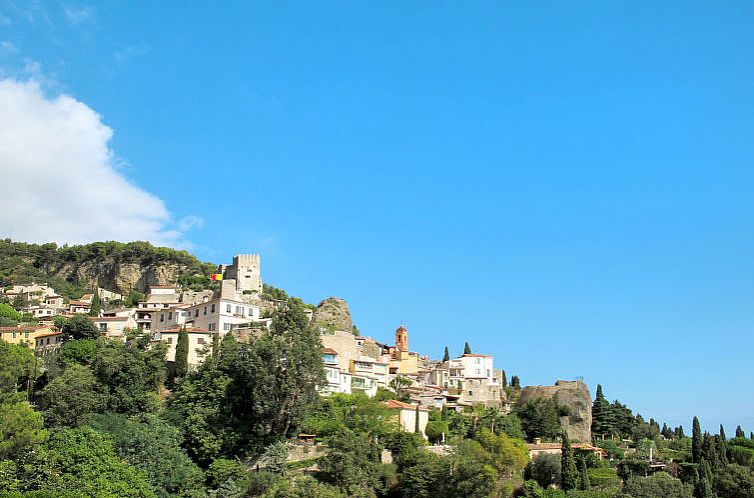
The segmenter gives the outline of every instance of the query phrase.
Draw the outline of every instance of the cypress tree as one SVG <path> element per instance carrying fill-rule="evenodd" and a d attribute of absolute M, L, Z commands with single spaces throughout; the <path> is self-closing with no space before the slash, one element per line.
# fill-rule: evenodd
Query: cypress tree
<path fill-rule="evenodd" d="M 506 373 L 505 370 L 502 370 L 501 373 L 501 379 L 502 387 L 505 388 L 508 386 Z"/>
<path fill-rule="evenodd" d="M 579 474 L 576 465 L 573 450 L 570 444 L 567 433 L 563 432 L 561 435 L 562 442 L 561 467 L 561 488 L 565 491 L 569 491 L 577 488 L 579 480 Z"/>
<path fill-rule="evenodd" d="M 420 413 L 419 406 L 417 403 L 415 411 L 415 423 L 414 432 L 417 434 L 421 434 L 420 423 Z"/>
<path fill-rule="evenodd" d="M 101 310 L 101 301 L 99 297 L 98 288 L 99 290 L 98 283 L 95 288 L 90 306 L 89 316 L 98 317 Z"/>
<path fill-rule="evenodd" d="M 745 434 L 743 430 L 739 424 L 736 429 L 735 436 L 735 437 L 739 438 L 737 437 L 745 438 Z"/>
<path fill-rule="evenodd" d="M 189 339 L 187 331 L 185 327 L 182 327 L 179 332 L 176 345 L 174 367 L 174 377 L 184 377 L 188 370 Z"/>
<path fill-rule="evenodd" d="M 692 430 L 692 461 L 698 464 L 701 462 L 702 454 L 702 445 L 703 443 L 701 430 L 699 421 L 696 415 L 693 419 Z"/>
<path fill-rule="evenodd" d="M 684 438 L 686 437 L 683 429 L 683 426 L 678 426 L 676 430 L 676 437 L 680 438 Z"/>
<path fill-rule="evenodd" d="M 750 432 L 750 439 L 753 440 L 754 440 L 754 432 Z"/>
<path fill-rule="evenodd" d="M 612 434 L 614 430 L 613 412 L 612 407 L 603 394 L 602 386 L 598 384 L 595 398 L 592 409 L 592 432 L 594 436 Z"/>
<path fill-rule="evenodd" d="M 580 469 L 579 467 L 580 475 L 580 490 L 588 490 L 591 488 L 587 470 L 586 458 L 582 457 L 580 460 Z"/>
<path fill-rule="evenodd" d="M 449 361 L 450 357 L 448 348 L 446 345 L 444 352 L 443 360 L 441 361 L 445 362 Z"/>
<path fill-rule="evenodd" d="M 727 441 L 727 439 L 725 433 L 724 428 L 722 424 L 720 424 L 719 435 L 721 440 L 723 441 Z"/>
<path fill-rule="evenodd" d="M 464 350 L 464 354 L 471 354 L 472 352 L 470 346 L 468 342 L 465 342 Z"/>
<path fill-rule="evenodd" d="M 709 465 L 706 460 L 702 459 L 699 469 L 699 478 L 694 489 L 694 498 L 714 498 L 711 484 L 712 478 L 712 473 Z"/>
<path fill-rule="evenodd" d="M 514 375 L 511 380 L 511 387 L 512 387 L 516 389 L 520 389 L 520 380 L 518 376 L 516 375 Z"/>

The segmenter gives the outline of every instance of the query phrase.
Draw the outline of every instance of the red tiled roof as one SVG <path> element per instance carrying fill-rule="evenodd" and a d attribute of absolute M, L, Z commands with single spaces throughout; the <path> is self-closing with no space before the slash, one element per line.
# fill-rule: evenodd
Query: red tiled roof
<path fill-rule="evenodd" d="M 332 354 L 337 355 L 338 353 L 334 349 L 330 348 L 321 348 L 321 353 L 324 354 Z"/>
<path fill-rule="evenodd" d="M 187 327 L 186 330 L 189 333 L 209 333 L 209 331 L 205 329 L 198 328 L 192 327 Z M 174 328 L 164 330 L 159 333 L 163 334 L 168 334 L 179 333 L 181 329 L 182 328 Z"/>
<path fill-rule="evenodd" d="M 37 330 L 51 328 L 47 326 L 25 326 L 21 327 L 11 326 L 7 326 L 5 327 L 0 327 L 0 331 L 8 332 L 11 331 L 33 331 Z"/>
<path fill-rule="evenodd" d="M 470 354 L 464 354 L 460 356 L 463 357 L 486 357 L 484 358 L 491 357 L 492 356 L 481 354 L 474 354 L 468 353 Z"/>
<path fill-rule="evenodd" d="M 58 336 L 62 334 L 62 332 L 55 332 L 53 333 L 40 335 L 35 338 L 37 339 L 44 338 L 54 336 Z"/>
<path fill-rule="evenodd" d="M 91 320 L 96 322 L 101 321 L 126 321 L 130 318 L 128 317 L 111 316 L 107 317 L 89 317 Z"/>
<path fill-rule="evenodd" d="M 393 409 L 405 409 L 416 410 L 417 406 L 396 400 L 388 400 L 386 403 L 387 407 Z M 419 407 L 419 411 L 428 411 L 428 408 Z"/>

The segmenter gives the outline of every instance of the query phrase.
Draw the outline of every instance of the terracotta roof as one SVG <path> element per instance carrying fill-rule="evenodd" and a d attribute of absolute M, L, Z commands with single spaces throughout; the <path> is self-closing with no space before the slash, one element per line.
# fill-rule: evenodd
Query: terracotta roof
<path fill-rule="evenodd" d="M 192 327 L 187 327 L 186 330 L 189 333 L 209 333 L 209 331 L 205 329 L 198 328 Z M 175 328 L 167 329 L 160 332 L 162 334 L 168 334 L 179 333 L 181 329 L 182 328 Z"/>
<path fill-rule="evenodd" d="M 112 317 L 88 317 L 92 320 L 96 322 L 99 321 L 125 321 L 129 320 L 129 317 L 124 317 L 114 316 Z"/>
<path fill-rule="evenodd" d="M 418 406 L 410 404 L 396 400 L 388 400 L 386 403 L 387 407 L 393 409 L 405 409 L 416 410 Z M 428 408 L 419 407 L 419 411 L 428 411 Z"/>
<path fill-rule="evenodd" d="M 324 354 L 332 354 L 337 355 L 338 353 L 337 351 L 331 348 L 321 348 L 321 353 Z"/>
<path fill-rule="evenodd" d="M 71 300 L 69 303 L 70 305 L 87 306 L 91 304 L 92 303 L 76 300 Z"/>
<path fill-rule="evenodd" d="M 62 334 L 62 332 L 53 332 L 53 333 L 36 336 L 36 339 L 44 338 L 54 336 L 58 336 Z"/>
<path fill-rule="evenodd" d="M 470 354 L 464 354 L 460 356 L 463 357 L 483 357 L 488 358 L 492 356 L 481 354 L 474 354 L 468 353 Z"/>

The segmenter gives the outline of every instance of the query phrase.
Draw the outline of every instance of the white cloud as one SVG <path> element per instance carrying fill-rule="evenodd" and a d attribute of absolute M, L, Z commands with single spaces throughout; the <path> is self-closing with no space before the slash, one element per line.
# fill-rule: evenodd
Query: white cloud
<path fill-rule="evenodd" d="M 184 238 L 184 231 L 201 224 L 201 219 L 191 216 L 182 219 L 178 226 L 173 227 L 170 214 L 162 200 L 133 184 L 116 169 L 118 162 L 108 144 L 113 134 L 112 130 L 101 122 L 99 115 L 85 104 L 67 95 L 47 98 L 36 81 L 23 82 L 10 79 L 0 80 L 0 177 L 2 183 L 0 209 L 0 235 L 18 240 L 38 242 L 80 243 L 101 240 L 147 240 L 157 244 L 184 248 L 190 245 Z"/>
<path fill-rule="evenodd" d="M 63 4 L 62 6 L 63 12 L 66 18 L 71 24 L 76 25 L 86 23 L 93 20 L 95 16 L 95 11 L 93 7 L 86 5 L 79 5 Z"/>

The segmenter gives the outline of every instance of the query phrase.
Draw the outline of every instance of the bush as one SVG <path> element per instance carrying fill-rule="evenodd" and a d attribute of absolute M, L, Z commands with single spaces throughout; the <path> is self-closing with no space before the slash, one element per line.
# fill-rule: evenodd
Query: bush
<path fill-rule="evenodd" d="M 427 423 L 425 430 L 425 434 L 431 443 L 436 444 L 440 443 L 443 439 L 443 435 L 447 438 L 449 435 L 449 430 L 448 423 L 444 421 L 431 421 Z"/>
<path fill-rule="evenodd" d="M 554 454 L 542 454 L 535 458 L 531 463 L 528 472 L 531 478 L 535 480 L 542 488 L 546 488 L 553 484 L 559 484 L 561 477 L 561 459 L 560 455 Z"/>

